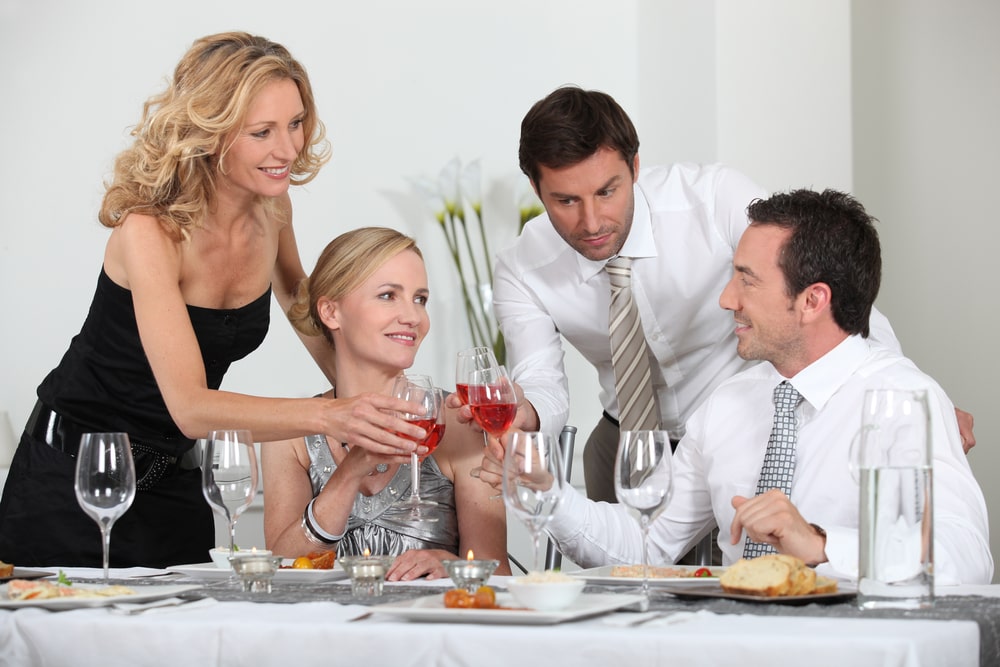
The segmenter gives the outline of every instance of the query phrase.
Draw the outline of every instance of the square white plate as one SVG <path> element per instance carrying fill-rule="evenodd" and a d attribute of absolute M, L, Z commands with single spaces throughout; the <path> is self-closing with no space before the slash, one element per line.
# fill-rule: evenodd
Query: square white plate
<path fill-rule="evenodd" d="M 631 585 L 642 586 L 642 577 L 634 577 L 612 576 L 613 565 L 593 568 L 565 573 L 570 576 L 580 577 L 591 583 L 609 585 Z M 718 581 L 719 576 L 728 568 L 721 566 L 707 566 L 712 573 L 713 577 L 649 577 L 649 586 L 669 585 L 674 586 L 697 586 Z M 673 565 L 668 567 L 689 572 L 694 572 L 704 566 Z"/>
<path fill-rule="evenodd" d="M 277 583 L 315 583 L 342 580 L 347 578 L 347 573 L 340 567 L 338 562 L 332 569 L 295 569 L 288 567 L 278 568 L 273 581 Z M 166 569 L 170 572 L 178 573 L 199 580 L 221 580 L 228 579 L 234 572 L 230 569 L 224 569 L 217 567 L 213 562 L 189 565 L 171 566 Z"/>
<path fill-rule="evenodd" d="M 131 603 L 144 602 L 171 597 L 190 591 L 200 589 L 200 585 L 156 585 L 132 587 L 136 594 L 130 595 L 120 595 L 104 597 L 87 597 L 81 598 L 71 597 L 25 600 L 13 600 L 7 599 L 7 584 L 0 586 L 0 609 L 40 608 L 54 610 L 64 610 L 104 606 L 125 602 Z M 103 585 L 78 583 L 73 585 L 74 588 L 85 589 L 101 589 Z"/>
<path fill-rule="evenodd" d="M 568 608 L 557 611 L 538 611 L 518 607 L 510 594 L 498 593 L 496 597 L 497 604 L 507 608 L 491 609 L 445 608 L 443 600 L 445 594 L 440 593 L 415 599 L 372 606 L 370 611 L 396 616 L 407 620 L 425 622 L 541 625 L 572 621 L 607 613 L 640 602 L 644 597 L 640 594 L 583 594 Z"/>

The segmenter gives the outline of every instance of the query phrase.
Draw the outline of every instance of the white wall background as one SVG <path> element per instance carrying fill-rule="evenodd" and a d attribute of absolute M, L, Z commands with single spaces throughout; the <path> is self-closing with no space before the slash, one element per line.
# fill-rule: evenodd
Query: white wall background
<path fill-rule="evenodd" d="M 451 157 L 483 160 L 487 220 L 495 249 L 513 238 L 518 123 L 530 105 L 559 85 L 570 82 L 611 92 L 630 113 L 640 130 L 642 160 L 648 164 L 681 160 L 729 162 L 772 191 L 804 186 L 852 188 L 882 221 L 887 273 L 880 307 L 890 316 L 910 357 L 941 380 L 959 404 L 976 413 L 979 445 L 969 459 L 988 494 L 994 517 L 1000 516 L 1000 492 L 992 493 L 993 469 L 1000 456 L 991 380 L 1000 374 L 990 337 L 997 329 L 996 297 L 972 295 L 999 234 L 987 194 L 996 181 L 1000 7 L 992 0 L 851 2 L 847 0 L 506 0 L 501 3 L 470 0 L 374 0 L 366 3 L 304 0 L 289 6 L 255 0 L 176 0 L 170 4 L 120 0 L 0 0 L 0 146 L 0 194 L 4 207 L 0 251 L 0 403 L 19 432 L 34 402 L 34 390 L 81 325 L 93 292 L 107 232 L 95 221 L 104 179 L 147 97 L 158 89 L 195 37 L 232 28 L 263 34 L 284 44 L 307 66 L 334 149 L 334 159 L 310 185 L 293 191 L 297 236 L 307 269 L 332 236 L 359 225 L 386 224 L 416 235 L 428 257 L 446 257 L 442 237 L 405 179 L 435 173 Z M 225 388 L 265 395 L 304 396 L 323 388 L 323 381 L 275 307 L 272 329 L 263 347 L 231 370 Z M 451 379 L 455 349 L 469 344 L 448 260 L 429 262 L 434 328 L 415 366 L 444 380 Z M 572 419 L 584 438 L 599 414 L 594 374 L 568 351 L 573 391 Z"/>

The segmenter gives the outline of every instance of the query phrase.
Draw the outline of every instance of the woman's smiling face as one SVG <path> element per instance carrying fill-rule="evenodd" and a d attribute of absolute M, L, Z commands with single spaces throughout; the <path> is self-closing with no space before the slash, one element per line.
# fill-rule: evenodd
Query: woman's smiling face
<path fill-rule="evenodd" d="M 338 355 L 346 355 L 360 361 L 401 370 L 411 367 L 420 345 L 429 330 L 430 322 L 426 307 L 429 294 L 425 267 L 422 258 L 411 250 L 405 250 L 392 257 L 377 269 L 356 289 L 338 301 L 331 302 L 330 314 L 323 319 L 330 329 Z"/>

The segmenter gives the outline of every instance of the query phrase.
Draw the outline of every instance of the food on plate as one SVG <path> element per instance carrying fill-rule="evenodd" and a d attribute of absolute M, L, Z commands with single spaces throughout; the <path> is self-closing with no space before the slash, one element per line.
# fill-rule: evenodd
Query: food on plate
<path fill-rule="evenodd" d="M 699 568 L 695 570 L 674 567 L 662 566 L 649 566 L 649 578 L 671 578 L 712 577 L 717 576 L 708 568 Z M 611 577 L 643 578 L 644 574 L 642 565 L 620 565 L 618 566 L 613 566 L 611 572 Z"/>
<path fill-rule="evenodd" d="M 7 595 L 10 600 L 36 600 L 68 597 L 85 598 L 92 598 L 109 597 L 135 594 L 134 590 L 128 587 L 119 585 L 111 585 L 92 588 L 82 588 L 44 580 L 25 580 L 15 579 L 7 583 Z"/>
<path fill-rule="evenodd" d="M 475 593 L 469 593 L 467 590 L 459 588 L 449 590 L 444 595 L 444 607 L 449 608 L 492 609 L 499 609 L 504 608 L 497 605 L 495 590 L 489 586 L 480 586 Z"/>
<path fill-rule="evenodd" d="M 10 564 L 0 561 L 0 577 L 10 577 L 13 573 L 14 565 Z"/>
<path fill-rule="evenodd" d="M 291 566 L 292 569 L 333 569 L 336 556 L 336 551 L 317 551 L 295 558 Z"/>
<path fill-rule="evenodd" d="M 817 576 L 814 570 L 798 558 L 783 554 L 771 554 L 748 560 L 741 559 L 727 569 L 720 578 L 720 585 L 725 592 L 770 597 L 834 593 L 837 589 L 837 582 L 827 577 Z"/>

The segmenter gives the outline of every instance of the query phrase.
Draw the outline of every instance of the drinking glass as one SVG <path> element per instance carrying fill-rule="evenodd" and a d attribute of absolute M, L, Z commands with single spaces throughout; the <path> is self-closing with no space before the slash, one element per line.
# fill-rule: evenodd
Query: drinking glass
<path fill-rule="evenodd" d="M 126 433 L 83 433 L 77 457 L 74 489 L 78 502 L 85 513 L 97 522 L 102 536 L 104 581 L 107 585 L 109 579 L 109 557 L 111 528 L 114 523 L 132 505 L 136 492 L 136 476 L 129 438 Z"/>
<path fill-rule="evenodd" d="M 532 537 L 534 571 L 541 571 L 540 538 L 544 527 L 549 523 L 558 505 L 565 482 L 561 451 L 557 440 L 548 433 L 515 431 L 512 435 L 504 457 L 502 483 L 503 496 L 507 508 L 526 524 Z"/>
<path fill-rule="evenodd" d="M 463 404 L 468 404 L 468 388 L 474 372 L 494 368 L 499 365 L 492 350 L 484 345 L 459 351 L 457 356 L 456 371 L 456 392 Z"/>
<path fill-rule="evenodd" d="M 517 405 L 514 387 L 503 365 L 471 372 L 468 390 L 468 403 L 474 419 L 484 432 L 498 439 L 509 429 L 516 415 Z"/>
<path fill-rule="evenodd" d="M 860 478 L 859 560 L 858 604 L 863 608 L 922 608 L 932 606 L 934 600 L 933 575 L 932 458 L 926 392 L 883 389 L 866 391 L 863 409 L 861 433 L 853 463 Z"/>
<path fill-rule="evenodd" d="M 235 526 L 239 517 L 252 502 L 256 494 L 258 482 L 258 469 L 255 449 L 250 430 L 216 430 L 210 432 L 204 444 L 202 471 L 202 490 L 204 496 L 215 512 L 227 520 L 230 540 L 230 558 L 235 554 Z"/>
<path fill-rule="evenodd" d="M 427 434 L 424 440 L 416 443 L 428 447 L 428 454 L 437 447 L 443 434 L 444 424 L 438 425 L 439 417 L 443 412 L 439 393 L 428 375 L 402 375 L 394 382 L 393 396 L 421 405 L 421 409 L 415 413 L 397 413 L 399 417 L 424 429 Z M 400 504 L 409 507 L 411 520 L 430 522 L 437 521 L 437 517 L 426 513 L 429 509 L 434 508 L 438 503 L 420 497 L 420 464 L 422 460 L 414 451 L 411 455 L 411 495 Z"/>
<path fill-rule="evenodd" d="M 668 503 L 672 485 L 671 456 L 669 433 L 661 430 L 641 430 L 633 431 L 623 430 L 620 434 L 619 446 L 616 459 L 614 477 L 616 497 L 620 503 L 637 511 L 639 523 L 642 530 L 643 552 L 643 571 L 642 592 L 647 604 L 649 599 L 649 584 L 648 532 L 650 523 L 661 513 Z"/>

